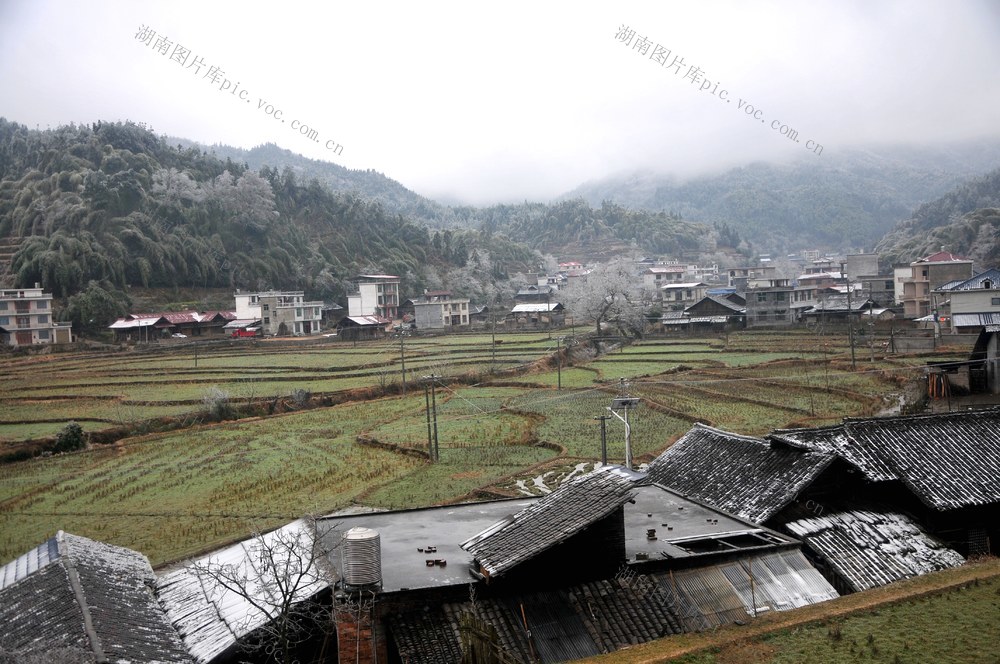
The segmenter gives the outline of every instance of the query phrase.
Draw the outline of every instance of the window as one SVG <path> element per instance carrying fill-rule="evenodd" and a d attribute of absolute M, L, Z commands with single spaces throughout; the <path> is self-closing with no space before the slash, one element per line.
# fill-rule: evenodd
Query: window
<path fill-rule="evenodd" d="M 48 307 L 48 301 L 44 300 L 39 300 L 41 301 L 37 301 L 36 308 L 36 309 L 41 310 L 46 310 Z"/>
<path fill-rule="evenodd" d="M 262 305 L 262 309 L 264 312 L 268 312 L 269 310 L 269 304 L 266 304 L 266 303 Z"/>
<path fill-rule="evenodd" d="M 41 315 L 37 315 L 37 320 L 38 324 L 48 324 L 48 315 L 46 314 L 39 314 Z"/>
<path fill-rule="evenodd" d="M 41 330 L 39 331 L 38 332 L 38 339 L 41 340 L 49 340 L 49 331 L 47 330 Z"/>
<path fill-rule="evenodd" d="M 303 310 L 301 308 L 297 308 L 295 314 L 297 319 L 298 318 L 302 318 L 303 314 Z M 296 324 L 297 329 L 298 328 L 298 324 Z"/>
<path fill-rule="evenodd" d="M 757 293 L 756 296 L 756 301 L 759 303 L 768 301 L 767 300 L 767 294 L 765 293 Z"/>
<path fill-rule="evenodd" d="M 893 282 L 890 280 L 884 282 L 884 289 L 887 290 L 893 290 L 894 286 Z"/>
<path fill-rule="evenodd" d="M 0 326 L 9 325 L 9 317 L 7 316 L 0 316 Z"/>
<path fill-rule="evenodd" d="M 0 301 L 0 311 L 6 311 L 8 308 L 8 303 L 5 301 Z"/>
<path fill-rule="evenodd" d="M 1000 306 L 1000 297 L 995 297 L 991 298 L 991 305 L 996 306 Z"/>
<path fill-rule="evenodd" d="M 780 301 L 782 302 L 786 300 L 786 293 L 784 292 L 778 292 L 774 295 L 776 296 L 776 301 Z"/>
<path fill-rule="evenodd" d="M 270 323 L 270 318 L 268 317 L 264 317 L 263 320 L 263 324 L 265 325 L 269 325 Z"/>
<path fill-rule="evenodd" d="M 319 307 L 314 307 L 313 312 L 313 316 L 318 319 L 321 315 L 321 308 Z"/>

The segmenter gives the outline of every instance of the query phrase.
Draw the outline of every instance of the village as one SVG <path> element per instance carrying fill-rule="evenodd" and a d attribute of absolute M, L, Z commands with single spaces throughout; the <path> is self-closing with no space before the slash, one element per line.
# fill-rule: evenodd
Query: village
<path fill-rule="evenodd" d="M 773 429 L 760 435 L 724 430 L 697 420 L 665 450 L 636 463 L 630 440 L 629 412 L 640 403 L 623 382 L 604 419 L 625 423 L 624 455 L 609 462 L 606 450 L 587 472 L 571 472 L 539 494 L 407 509 L 312 514 L 211 552 L 154 570 L 144 553 L 73 534 L 71 525 L 0 569 L 0 642 L 13 649 L 66 649 L 66 661 L 146 661 L 214 663 L 249 661 L 412 662 L 554 662 L 586 658 L 679 633 L 699 632 L 860 592 L 995 554 L 1000 522 L 1000 380 L 1000 270 L 974 270 L 972 261 L 942 251 L 879 276 L 877 255 L 789 257 L 796 275 L 783 274 L 766 256 L 754 267 L 708 268 L 650 259 L 632 261 L 626 294 L 644 322 L 636 338 L 715 336 L 753 328 L 848 329 L 851 369 L 859 357 L 958 348 L 965 359 L 926 363 L 926 390 L 935 400 L 948 395 L 948 409 L 937 413 L 848 418 L 828 426 Z M 132 313 L 107 328 L 124 348 L 158 345 L 179 350 L 215 339 L 237 344 L 284 337 L 363 344 L 414 336 L 485 332 L 507 332 L 571 330 L 577 324 L 605 336 L 628 331 L 582 309 L 588 278 L 600 280 L 600 267 L 569 262 L 553 274 L 530 275 L 509 302 L 475 303 L 442 290 L 402 300 L 398 275 L 360 274 L 345 305 L 306 298 L 303 291 L 235 292 L 232 310 Z M 72 330 L 52 320 L 51 297 L 38 288 L 2 291 L 0 326 L 10 346 L 70 343 Z M 951 396 L 979 397 L 968 410 L 952 409 Z M 433 461 L 430 401 L 426 408 L 428 458 Z"/>

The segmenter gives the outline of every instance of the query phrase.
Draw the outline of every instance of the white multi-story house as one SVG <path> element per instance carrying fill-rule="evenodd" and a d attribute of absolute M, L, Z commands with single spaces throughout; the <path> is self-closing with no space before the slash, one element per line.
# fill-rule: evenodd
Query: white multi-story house
<path fill-rule="evenodd" d="M 37 285 L 33 288 L 9 289 L 0 290 L 0 342 L 13 346 L 23 346 L 39 344 L 68 343 L 72 341 L 71 325 L 67 323 L 57 323 L 53 321 L 52 296 Z"/>
<path fill-rule="evenodd" d="M 414 321 L 418 330 L 451 329 L 469 326 L 469 306 L 470 300 L 466 298 L 453 298 L 449 292 L 442 291 L 426 292 L 422 298 L 413 302 L 414 312 Z"/>
<path fill-rule="evenodd" d="M 378 316 L 391 319 L 398 318 L 398 309 L 400 304 L 399 293 L 400 277 L 392 275 L 359 275 L 354 279 L 358 291 L 348 295 L 348 316 Z"/>
<path fill-rule="evenodd" d="M 677 283 L 684 282 L 686 277 L 686 267 L 679 265 L 667 265 L 665 266 L 655 266 L 647 268 L 642 274 L 643 282 L 643 287 L 650 292 L 656 292 L 663 286 L 669 283 Z"/>
<path fill-rule="evenodd" d="M 320 333 L 321 329 L 323 301 L 304 301 L 304 291 L 267 291 L 252 293 L 235 293 L 235 299 L 237 320 L 261 320 L 261 333 L 266 336 L 283 335 L 311 335 Z"/>

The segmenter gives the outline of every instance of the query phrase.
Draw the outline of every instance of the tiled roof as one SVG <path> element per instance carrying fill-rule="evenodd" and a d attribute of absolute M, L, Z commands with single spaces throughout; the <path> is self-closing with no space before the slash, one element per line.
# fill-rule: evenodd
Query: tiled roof
<path fill-rule="evenodd" d="M 773 445 L 761 439 L 729 433 L 703 424 L 697 424 L 651 463 L 648 472 L 650 479 L 690 497 L 757 523 L 763 522 L 793 500 L 800 490 L 810 483 L 836 457 L 828 451 L 808 451 Z"/>
<path fill-rule="evenodd" d="M 834 452 L 860 469 L 869 481 L 900 480 L 926 505 L 940 511 L 1000 502 L 1000 407 L 986 410 L 916 416 L 847 420 L 840 426 L 819 430 L 789 430 L 773 432 L 774 438 L 821 452 Z"/>
<path fill-rule="evenodd" d="M 152 593 L 154 575 L 147 559 L 139 553 L 59 531 L 56 536 L 4 567 L 0 584 L 0 643 L 9 650 L 47 653 L 58 648 L 72 648 L 92 654 L 99 661 L 126 662 L 191 662 L 179 638 Z"/>
<path fill-rule="evenodd" d="M 917 260 L 912 264 L 947 262 L 966 262 L 970 259 L 956 255 L 950 252 L 940 251 Z"/>
<path fill-rule="evenodd" d="M 854 591 L 861 591 L 910 577 L 963 564 L 963 557 L 927 535 L 910 519 L 899 513 L 879 513 L 867 511 L 846 511 L 790 522 L 786 527 L 829 563 Z"/>
<path fill-rule="evenodd" d="M 978 290 L 985 288 L 985 282 L 989 281 L 991 289 L 1000 289 L 1000 269 L 992 268 L 965 280 L 959 280 L 950 282 L 938 288 L 939 292 L 946 290 L 953 291 Z"/>
<path fill-rule="evenodd" d="M 461 547 L 472 554 L 484 572 L 492 576 L 501 574 L 568 538 L 589 525 L 608 515 L 631 498 L 633 486 L 638 475 L 617 467 L 606 466 L 563 484 L 560 488 L 509 518 L 494 525 L 462 543 Z"/>

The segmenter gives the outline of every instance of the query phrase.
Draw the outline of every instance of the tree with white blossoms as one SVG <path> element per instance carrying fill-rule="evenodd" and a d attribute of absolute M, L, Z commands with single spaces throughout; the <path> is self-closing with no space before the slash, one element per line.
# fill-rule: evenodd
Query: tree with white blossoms
<path fill-rule="evenodd" d="M 597 335 L 602 335 L 602 326 L 613 325 L 622 334 L 641 336 L 645 324 L 642 301 L 639 290 L 635 285 L 637 278 L 631 263 L 623 259 L 617 259 L 608 263 L 600 265 L 587 275 L 585 281 L 575 283 L 565 291 L 564 304 L 576 319 L 594 323 Z"/>

